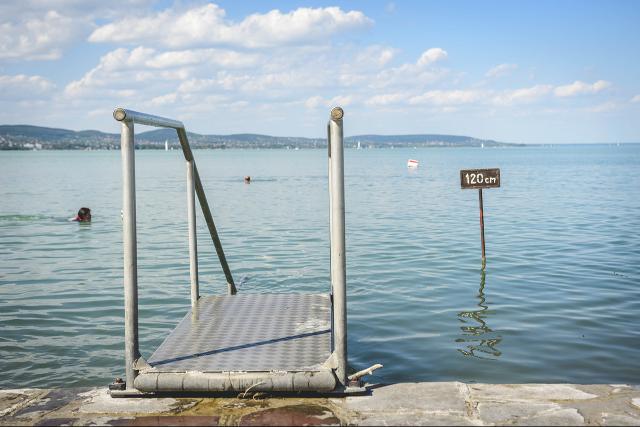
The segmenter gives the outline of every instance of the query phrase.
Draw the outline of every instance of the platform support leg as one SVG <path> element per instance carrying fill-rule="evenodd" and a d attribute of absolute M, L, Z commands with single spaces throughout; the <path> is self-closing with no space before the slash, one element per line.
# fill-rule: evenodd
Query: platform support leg
<path fill-rule="evenodd" d="M 138 323 L 138 297 L 137 274 L 136 208 L 135 179 L 134 142 L 134 125 L 132 121 L 122 121 L 121 146 L 123 181 L 123 235 L 124 257 L 124 292 L 125 314 L 125 353 L 126 389 L 133 389 L 136 372 L 134 368 L 135 361 L 139 358 Z"/>
<path fill-rule="evenodd" d="M 187 167 L 187 200 L 188 222 L 189 249 L 190 269 L 191 297 L 191 306 L 195 309 L 199 296 L 198 260 L 197 249 L 196 221 L 195 200 L 194 171 L 194 160 L 186 161 Z"/>
<path fill-rule="evenodd" d="M 331 280 L 333 299 L 333 323 L 334 351 L 337 363 L 336 374 L 338 380 L 342 386 L 346 387 L 348 383 L 347 374 L 347 340 L 346 277 L 345 228 L 344 177 L 343 140 L 343 111 L 339 106 L 331 110 L 331 118 L 329 122 L 329 181 L 330 204 Z"/>

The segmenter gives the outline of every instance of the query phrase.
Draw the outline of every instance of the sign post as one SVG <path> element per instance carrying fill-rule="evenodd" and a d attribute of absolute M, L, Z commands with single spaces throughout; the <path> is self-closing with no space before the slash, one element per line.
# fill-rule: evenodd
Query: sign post
<path fill-rule="evenodd" d="M 480 169 L 460 170 L 461 186 L 462 189 L 479 189 L 479 195 L 480 223 L 482 258 L 482 270 L 485 270 L 486 264 L 484 225 L 483 198 L 482 189 L 485 188 L 496 188 L 500 187 L 500 169 L 497 168 L 493 169 Z"/>

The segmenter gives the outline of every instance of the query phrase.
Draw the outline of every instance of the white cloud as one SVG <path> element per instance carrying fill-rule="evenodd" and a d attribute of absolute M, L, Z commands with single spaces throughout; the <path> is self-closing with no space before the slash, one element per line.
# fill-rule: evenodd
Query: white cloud
<path fill-rule="evenodd" d="M 5 22 L 0 25 L 0 59 L 49 60 L 54 60 L 60 58 L 62 54 L 62 47 L 68 44 L 81 29 L 76 26 L 71 18 L 52 10 L 45 13 L 41 16 L 28 18 L 14 22 Z M 86 22 L 80 25 L 87 26 Z"/>
<path fill-rule="evenodd" d="M 99 27 L 90 35 L 89 40 L 93 42 L 115 42 L 142 43 L 148 41 L 173 48 L 203 45 L 230 45 L 254 48 L 261 47 L 268 47 L 317 41 L 339 32 L 363 28 L 371 25 L 374 22 L 359 11 L 344 12 L 338 7 L 314 8 L 299 8 L 286 14 L 276 9 L 264 14 L 253 14 L 238 23 L 225 20 L 225 10 L 214 4 L 208 4 L 187 9 L 167 9 L 150 16 L 129 17 Z"/>
<path fill-rule="evenodd" d="M 8 98 L 15 99 L 23 99 L 36 98 L 50 93 L 56 86 L 50 81 L 40 76 L 34 75 L 29 75 L 19 74 L 17 75 L 0 75 L 0 93 L 1 91 L 5 100 Z"/>
<path fill-rule="evenodd" d="M 484 76 L 491 78 L 505 76 L 509 74 L 518 68 L 517 64 L 512 64 L 504 63 L 496 66 L 490 69 Z"/>
<path fill-rule="evenodd" d="M 229 50 L 217 49 L 208 48 L 210 49 L 198 49 L 164 52 L 156 55 L 147 61 L 146 65 L 153 68 L 165 68 L 206 63 L 226 67 L 243 67 L 255 65 L 258 59 L 258 55 L 237 52 Z"/>
<path fill-rule="evenodd" d="M 639 94 L 635 96 L 629 101 L 632 103 L 640 103 L 640 94 Z"/>
<path fill-rule="evenodd" d="M 536 85 L 532 87 L 504 91 L 496 95 L 492 98 L 492 102 L 497 105 L 507 106 L 516 103 L 528 103 L 537 100 L 550 93 L 553 88 L 551 85 Z"/>
<path fill-rule="evenodd" d="M 363 70 L 358 83 L 363 84 L 372 89 L 383 89 L 389 92 L 409 91 L 415 94 L 425 90 L 426 86 L 430 85 L 444 78 L 449 75 L 449 70 L 443 68 L 430 66 L 447 57 L 447 52 L 440 48 L 431 48 L 421 54 L 415 63 L 405 63 L 398 66 L 388 67 L 383 67 L 372 75 L 370 66 L 368 72 Z M 361 78 L 363 73 L 366 78 Z M 370 94 L 365 97 L 370 99 Z M 346 75 L 351 75 L 347 71 Z"/>
<path fill-rule="evenodd" d="M 587 108 L 587 111 L 595 113 L 602 113 L 611 111 L 615 110 L 618 106 L 615 102 L 610 101 L 591 107 Z"/>
<path fill-rule="evenodd" d="M 420 67 L 425 67 L 439 61 L 446 59 L 448 55 L 446 51 L 440 48 L 430 48 L 421 55 L 416 64 Z"/>
<path fill-rule="evenodd" d="M 328 108 L 337 106 L 346 107 L 350 105 L 354 102 L 354 96 L 350 95 L 339 95 L 332 98 L 324 98 L 320 96 L 314 96 L 310 97 L 304 101 L 305 107 L 309 109 L 316 109 L 322 107 Z"/>
<path fill-rule="evenodd" d="M 356 63 L 361 67 L 382 67 L 388 64 L 395 56 L 397 51 L 392 48 L 374 45 L 368 47 L 356 56 Z"/>
<path fill-rule="evenodd" d="M 0 2 L 0 60 L 57 60 L 61 57 L 65 48 L 75 41 L 83 40 L 91 31 L 96 19 L 109 19 L 125 10 L 129 13 L 145 10 L 154 0 L 119 0 L 117 9 L 111 3 L 100 0 L 21 0 Z"/>
<path fill-rule="evenodd" d="M 370 106 L 387 106 L 387 105 L 400 103 L 407 100 L 407 93 L 389 93 L 387 94 L 376 95 L 366 100 L 365 103 Z"/>
<path fill-rule="evenodd" d="M 605 89 L 611 86 L 610 82 L 602 80 L 599 80 L 592 84 L 585 83 L 581 81 L 576 81 L 571 84 L 567 85 L 561 86 L 556 87 L 554 94 L 559 97 L 569 97 L 584 94 L 594 94 L 600 92 Z"/>
<path fill-rule="evenodd" d="M 158 96 L 153 98 L 149 103 L 152 106 L 161 106 L 175 103 L 177 99 L 177 94 L 175 93 L 171 93 L 169 94 Z"/>
<path fill-rule="evenodd" d="M 255 54 L 240 53 L 224 49 L 198 49 L 179 51 L 158 52 L 154 49 L 140 46 L 131 50 L 124 48 L 115 49 L 101 57 L 98 65 L 89 71 L 80 79 L 69 83 L 64 91 L 70 96 L 77 96 L 86 94 L 90 90 L 110 85 L 117 85 L 124 81 L 129 80 L 128 84 L 156 80 L 169 80 L 180 81 L 187 84 L 193 70 L 225 68 L 230 69 L 255 66 L 261 58 Z"/>
<path fill-rule="evenodd" d="M 475 90 L 431 90 L 420 95 L 409 98 L 409 104 L 415 105 L 420 104 L 447 105 L 456 105 L 473 103 L 479 100 L 484 96 L 483 92 Z"/>

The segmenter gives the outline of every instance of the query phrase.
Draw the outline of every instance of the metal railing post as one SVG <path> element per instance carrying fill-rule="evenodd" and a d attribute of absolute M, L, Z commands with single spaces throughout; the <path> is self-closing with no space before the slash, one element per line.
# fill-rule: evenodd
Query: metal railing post
<path fill-rule="evenodd" d="M 329 122 L 329 173 L 330 213 L 331 279 L 333 299 L 334 352 L 337 358 L 336 376 L 343 387 L 347 386 L 348 382 L 347 375 L 347 340 L 346 277 L 345 230 L 344 174 L 343 141 L 343 111 L 339 106 L 331 110 L 331 118 Z"/>
<path fill-rule="evenodd" d="M 189 247 L 190 271 L 191 293 L 191 303 L 193 309 L 196 305 L 199 297 L 198 259 L 197 250 L 196 220 L 195 201 L 194 170 L 194 160 L 186 161 L 187 169 L 187 203 L 188 225 Z"/>
<path fill-rule="evenodd" d="M 135 179 L 134 142 L 134 124 L 132 120 L 122 121 L 121 140 L 121 150 L 123 169 L 123 235 L 124 257 L 124 292 L 125 314 L 125 355 L 126 389 L 133 389 L 136 372 L 134 368 L 135 361 L 139 358 L 138 321 L 138 299 L 137 264 L 136 217 Z"/>

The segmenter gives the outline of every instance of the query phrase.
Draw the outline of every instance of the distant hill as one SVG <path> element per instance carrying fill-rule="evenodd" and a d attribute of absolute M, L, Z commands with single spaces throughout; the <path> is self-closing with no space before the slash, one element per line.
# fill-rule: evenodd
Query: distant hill
<path fill-rule="evenodd" d="M 0 150 L 66 149 L 120 149 L 120 135 L 91 130 L 81 131 L 25 125 L 0 125 Z M 188 132 L 189 144 L 194 148 L 326 148 L 326 140 L 322 138 L 283 137 L 255 134 L 205 135 Z M 484 140 L 466 136 L 427 134 L 415 135 L 361 135 L 345 137 L 346 147 L 356 147 L 359 143 L 362 148 L 380 148 L 416 146 L 422 147 L 431 146 L 501 146 L 520 145 L 488 140 Z M 142 149 L 162 149 L 166 140 L 173 147 L 177 147 L 179 143 L 176 133 L 173 129 L 159 129 L 136 134 L 136 147 Z"/>
<path fill-rule="evenodd" d="M 521 145 L 500 142 L 492 140 L 487 140 L 479 139 L 467 136 L 432 134 L 412 134 L 408 135 L 361 135 L 346 137 L 345 143 L 357 145 L 359 141 L 361 146 L 386 147 L 418 146 L 422 147 L 427 146 L 463 146 L 467 147 L 472 146 L 496 146 Z"/>

